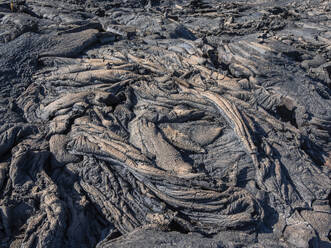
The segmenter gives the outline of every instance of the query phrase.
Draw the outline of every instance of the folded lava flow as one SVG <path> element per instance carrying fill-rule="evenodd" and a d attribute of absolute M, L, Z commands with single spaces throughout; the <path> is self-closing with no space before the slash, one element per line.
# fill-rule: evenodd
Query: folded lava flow
<path fill-rule="evenodd" d="M 326 0 L 242 1 L 226 0 L 67 0 L 13 0 L 0 2 L 0 247 L 48 248 L 59 247 L 273 247 L 331 247 L 331 3 Z"/>

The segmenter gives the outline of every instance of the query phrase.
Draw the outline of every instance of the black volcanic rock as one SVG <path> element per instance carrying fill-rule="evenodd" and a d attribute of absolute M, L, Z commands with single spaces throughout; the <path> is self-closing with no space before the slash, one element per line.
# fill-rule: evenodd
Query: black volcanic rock
<path fill-rule="evenodd" d="M 225 1 L 221 0 L 179 1 L 84 0 L 68 1 L 15 0 L 0 2 L 0 247 L 291 247 L 330 247 L 331 243 L 331 33 L 331 7 L 329 1 Z"/>

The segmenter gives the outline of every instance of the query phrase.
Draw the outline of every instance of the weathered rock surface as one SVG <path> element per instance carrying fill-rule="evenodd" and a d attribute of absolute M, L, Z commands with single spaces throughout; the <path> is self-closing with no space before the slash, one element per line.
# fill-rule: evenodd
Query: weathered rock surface
<path fill-rule="evenodd" d="M 198 0 L 185 1 L 128 0 L 98 1 L 86 0 L 54 1 L 27 0 L 0 2 L 0 247 L 325 247 L 331 247 L 331 8 L 330 1 L 233 1 Z"/>

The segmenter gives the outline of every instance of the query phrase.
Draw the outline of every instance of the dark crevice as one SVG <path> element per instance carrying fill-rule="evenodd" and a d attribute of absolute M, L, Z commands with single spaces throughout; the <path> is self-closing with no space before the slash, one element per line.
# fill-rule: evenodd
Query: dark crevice
<path fill-rule="evenodd" d="M 107 239 L 110 240 L 118 238 L 122 236 L 121 232 L 120 232 L 117 230 L 113 232 L 108 236 L 107 235 Z"/>
<path fill-rule="evenodd" d="M 285 122 L 289 122 L 294 126 L 297 128 L 298 128 L 297 122 L 295 116 L 295 112 L 293 109 L 292 111 L 287 108 L 283 105 L 281 105 L 276 108 L 276 111 L 281 121 Z"/>
<path fill-rule="evenodd" d="M 304 137 L 304 139 L 302 143 L 300 148 L 305 151 L 305 152 L 317 166 L 322 167 L 325 163 L 325 162 L 322 156 L 323 154 L 326 155 L 322 148 L 317 145 L 310 140 L 309 139 L 308 137 Z"/>
<path fill-rule="evenodd" d="M 282 53 L 287 57 L 296 62 L 302 62 L 302 53 L 298 51 L 290 51 Z"/>
<path fill-rule="evenodd" d="M 168 226 L 169 231 L 174 231 L 185 234 L 189 233 L 189 231 L 184 228 L 184 227 L 174 220 L 172 220 L 170 224 Z"/>

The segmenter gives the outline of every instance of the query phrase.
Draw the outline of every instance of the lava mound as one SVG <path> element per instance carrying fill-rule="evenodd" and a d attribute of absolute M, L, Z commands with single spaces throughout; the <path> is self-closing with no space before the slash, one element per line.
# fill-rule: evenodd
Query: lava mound
<path fill-rule="evenodd" d="M 226 1 L 219 0 L 163 1 L 98 0 L 60 1 L 26 0 L 22 1 L 1 1 L 0 9 L 0 247 L 239 247 L 330 247 L 331 237 L 331 8 L 329 1 L 316 0 L 314 4 L 309 1 Z"/>

